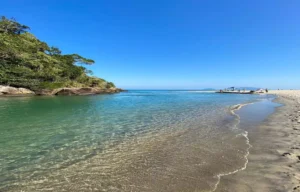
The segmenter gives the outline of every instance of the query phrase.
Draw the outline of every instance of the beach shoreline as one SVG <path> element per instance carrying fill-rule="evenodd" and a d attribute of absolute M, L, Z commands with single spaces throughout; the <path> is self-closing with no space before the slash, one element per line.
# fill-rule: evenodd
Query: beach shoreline
<path fill-rule="evenodd" d="M 282 107 L 276 108 L 277 104 L 273 103 L 274 96 L 263 95 L 256 98 L 255 102 L 239 102 L 244 104 L 230 105 L 229 111 L 231 115 L 218 123 L 209 125 L 219 127 L 218 132 L 206 132 L 202 135 L 198 126 L 201 116 L 197 116 L 197 121 L 190 120 L 182 122 L 182 127 L 190 127 L 186 129 L 173 129 L 171 125 L 165 130 L 151 133 L 123 141 L 116 146 L 107 148 L 104 153 L 94 153 L 86 159 L 56 170 L 31 177 L 25 178 L 3 187 L 3 191 L 40 191 L 46 189 L 52 191 L 91 191 L 92 189 L 114 191 L 223 191 L 228 192 L 259 191 L 297 191 L 299 181 L 297 164 L 299 156 L 298 152 L 300 148 L 297 144 L 297 127 L 295 131 L 295 123 L 298 123 L 300 112 L 299 100 L 289 95 L 278 94 L 275 102 L 284 103 Z M 241 98 L 228 96 L 235 101 Z M 84 99 L 84 97 L 69 97 L 75 99 Z M 211 116 L 202 116 L 203 120 L 207 119 Z M 227 132 L 226 126 L 234 132 Z M 244 119 L 252 119 L 249 123 Z M 227 106 L 223 109 L 229 112 Z M 248 123 L 251 127 L 245 128 Z M 228 146 L 223 148 L 220 146 Z M 60 155 L 61 151 L 57 151 Z"/>
<path fill-rule="evenodd" d="M 174 124 L 170 124 L 163 130 L 155 129 L 151 132 L 130 137 L 114 146 L 110 145 L 106 145 L 105 151 L 98 153 L 96 149 L 88 158 L 67 166 L 59 162 L 55 164 L 63 167 L 51 168 L 51 172 L 41 170 L 39 174 L 32 176 L 21 173 L 22 178 L 3 186 L 3 191 L 40 191 L 44 189 L 52 191 L 90 191 L 90 187 L 100 190 L 115 191 L 202 191 L 211 191 L 218 186 L 219 181 L 219 177 L 239 171 L 246 167 L 249 147 L 248 139 L 246 133 L 237 126 L 240 122 L 239 117 L 234 114 L 255 101 L 264 100 L 269 98 L 264 96 L 260 97 L 232 95 L 230 96 L 215 94 L 208 95 L 204 94 L 194 95 L 190 95 L 174 93 L 176 97 L 181 96 L 184 98 L 192 96 L 199 104 L 203 103 L 198 97 L 208 98 L 210 102 L 213 97 L 219 98 L 221 109 L 212 110 L 211 106 L 204 106 L 200 107 L 193 102 L 193 109 L 207 109 L 210 113 L 207 115 L 200 113 L 197 115 L 187 116 L 188 120 Z M 77 103 L 79 99 L 85 99 L 85 97 L 69 97 L 71 98 L 58 97 L 57 100 L 69 101 L 73 98 Z M 60 149 L 52 151 L 56 154 L 63 154 L 64 151 Z M 157 106 L 161 106 L 161 98 L 157 98 Z M 166 99 L 170 99 L 170 94 L 165 94 Z M 181 109 L 178 118 L 183 116 Z M 75 154 L 86 154 L 84 153 L 78 153 L 74 150 Z M 141 93 L 148 96 L 150 93 Z M 210 120 L 204 125 L 205 120 Z M 169 114 L 173 114 L 177 111 L 173 111 Z M 161 120 L 167 121 L 165 117 Z M 121 94 L 118 98 L 123 98 Z M 227 102 L 230 98 L 232 102 Z M 181 105 L 186 107 L 186 103 Z M 58 105 L 52 107 L 56 109 Z M 94 96 L 92 99 L 98 99 Z M 44 163 L 41 166 L 45 167 Z"/>
<path fill-rule="evenodd" d="M 250 150 L 250 154 L 248 157 L 249 162 L 246 169 L 233 174 L 222 177 L 220 182 L 216 191 L 221 192 L 255 192 L 260 191 L 269 192 L 300 191 L 300 169 L 299 165 L 300 159 L 300 144 L 298 143 L 300 134 L 300 91 L 290 90 L 288 91 L 281 90 L 277 91 L 270 91 L 269 94 L 278 95 L 274 102 L 283 104 L 282 106 L 277 108 L 273 114 L 272 114 L 259 125 L 255 128 L 250 130 L 248 136 L 252 147 Z"/>

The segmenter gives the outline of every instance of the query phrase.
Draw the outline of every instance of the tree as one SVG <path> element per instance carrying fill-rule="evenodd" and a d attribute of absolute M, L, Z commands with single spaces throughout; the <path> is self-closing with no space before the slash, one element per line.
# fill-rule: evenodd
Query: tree
<path fill-rule="evenodd" d="M 0 33 L 6 33 L 17 34 L 21 34 L 27 32 L 30 28 L 28 26 L 17 23 L 14 18 L 10 19 L 10 20 L 8 19 L 4 16 L 2 16 L 0 22 Z"/>
<path fill-rule="evenodd" d="M 51 46 L 53 47 L 50 47 L 50 50 L 48 52 L 49 55 L 61 55 L 61 50 L 60 52 L 59 48 L 55 47 Z"/>
<path fill-rule="evenodd" d="M 90 59 L 85 58 L 77 54 L 73 54 L 71 55 L 74 60 L 75 63 L 79 64 L 83 64 L 90 65 L 94 64 L 94 61 Z"/>

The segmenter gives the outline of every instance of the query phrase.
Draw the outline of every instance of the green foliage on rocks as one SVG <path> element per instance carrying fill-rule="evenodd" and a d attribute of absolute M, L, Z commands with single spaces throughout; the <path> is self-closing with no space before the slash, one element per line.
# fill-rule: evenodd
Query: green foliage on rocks
<path fill-rule="evenodd" d="M 93 60 L 81 56 L 77 54 L 69 54 L 63 55 L 59 49 L 59 48 L 50 46 L 46 43 L 38 39 L 32 34 L 28 32 L 29 27 L 18 23 L 13 19 L 8 19 L 3 16 L 0 20 L 0 84 L 27 88 L 34 90 L 43 89 L 53 89 L 63 87 L 94 87 L 106 89 L 116 87 L 112 82 L 107 82 L 103 79 L 90 76 L 91 72 L 81 65 L 88 65 L 95 64 Z"/>

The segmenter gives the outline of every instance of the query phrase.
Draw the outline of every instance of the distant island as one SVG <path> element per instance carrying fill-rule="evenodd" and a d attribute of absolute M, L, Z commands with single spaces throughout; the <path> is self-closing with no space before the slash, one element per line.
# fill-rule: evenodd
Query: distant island
<path fill-rule="evenodd" d="M 0 20 L 0 95 L 21 94 L 54 95 L 79 95 L 103 93 L 113 93 L 123 91 L 117 88 L 113 83 L 100 78 L 91 76 L 92 72 L 81 65 L 91 65 L 95 63 L 92 59 L 85 58 L 77 54 L 63 54 L 59 48 L 51 46 L 35 37 L 35 36 L 27 31 L 31 28 L 27 26 L 19 23 L 14 19 L 7 19 L 6 17 L 2 16 Z"/>

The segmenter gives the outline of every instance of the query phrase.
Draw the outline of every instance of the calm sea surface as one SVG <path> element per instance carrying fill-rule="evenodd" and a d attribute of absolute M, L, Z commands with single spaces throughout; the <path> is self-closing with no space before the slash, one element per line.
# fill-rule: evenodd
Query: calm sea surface
<path fill-rule="evenodd" d="M 190 91 L 131 91 L 112 95 L 53 97 L 0 97 L 0 191 L 139 191 L 211 191 L 216 188 L 221 174 L 225 174 L 244 168 L 249 147 L 245 131 L 238 126 L 240 119 L 229 111 L 233 105 L 268 100 L 272 96 L 260 95 L 235 95 Z"/>

